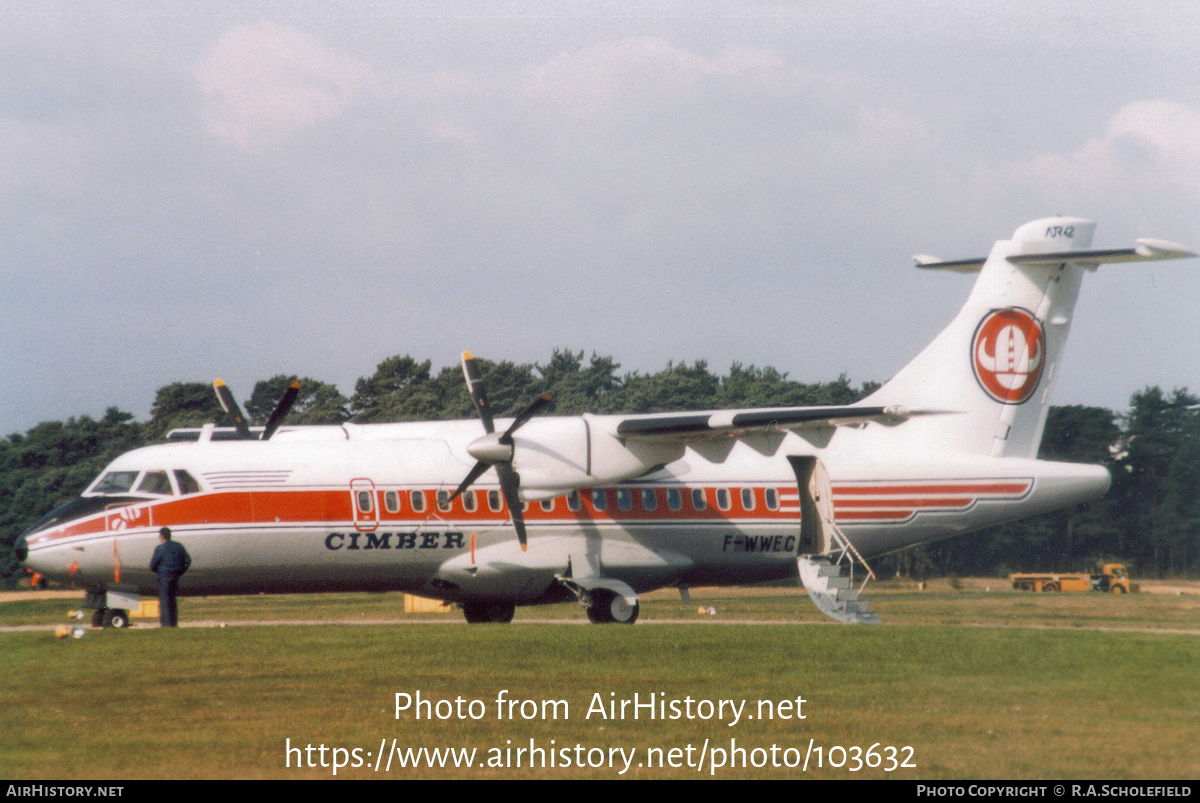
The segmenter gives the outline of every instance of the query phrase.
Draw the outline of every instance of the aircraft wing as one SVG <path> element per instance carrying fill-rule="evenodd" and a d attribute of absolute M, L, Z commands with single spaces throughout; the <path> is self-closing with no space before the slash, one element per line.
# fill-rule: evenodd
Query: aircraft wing
<path fill-rule="evenodd" d="M 894 425 L 916 415 L 944 414 L 951 411 L 929 410 L 911 410 L 898 406 L 847 406 L 768 408 L 640 415 L 626 417 L 618 423 L 615 434 L 624 440 L 651 442 L 694 441 L 737 437 L 756 432 L 778 432 L 863 424 L 871 421 Z"/>

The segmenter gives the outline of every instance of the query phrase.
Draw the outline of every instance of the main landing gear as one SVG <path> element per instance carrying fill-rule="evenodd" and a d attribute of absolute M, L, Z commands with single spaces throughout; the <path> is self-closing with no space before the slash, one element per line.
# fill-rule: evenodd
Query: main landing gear
<path fill-rule="evenodd" d="M 587 614 L 589 621 L 595 624 L 606 624 L 610 623 L 631 624 L 635 623 L 638 617 L 640 605 L 635 592 L 630 586 L 620 580 L 592 576 L 578 577 L 559 575 L 555 579 L 574 595 Z"/>
<path fill-rule="evenodd" d="M 626 624 L 634 624 L 638 617 L 640 605 L 635 601 L 632 605 L 627 602 L 625 597 L 610 590 L 601 588 L 593 590 L 587 594 L 589 601 L 585 604 L 588 620 L 595 624 L 617 623 Z"/>
<path fill-rule="evenodd" d="M 463 603 L 462 608 L 466 622 L 470 624 L 489 623 L 510 623 L 515 615 L 515 605 L 502 603 Z"/>

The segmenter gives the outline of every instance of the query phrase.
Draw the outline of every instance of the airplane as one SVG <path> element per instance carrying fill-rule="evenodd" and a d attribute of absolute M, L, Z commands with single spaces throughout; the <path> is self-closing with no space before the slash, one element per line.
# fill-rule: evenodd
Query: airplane
<path fill-rule="evenodd" d="M 1099 498 L 1111 481 L 1104 467 L 1037 460 L 1036 456 L 1083 275 L 1103 264 L 1195 257 L 1176 243 L 1141 238 L 1132 249 L 1091 249 L 1095 222 L 1058 216 L 1025 223 L 982 258 L 948 261 L 917 254 L 918 268 L 979 274 L 955 319 L 913 360 L 869 397 L 852 405 L 624 415 L 538 416 L 550 400 L 543 396 L 513 418 L 494 418 L 474 356 L 464 351 L 461 365 L 479 420 L 325 426 L 282 425 L 298 386 L 288 389 L 265 428 L 250 428 L 224 382 L 214 387 L 235 426 L 173 430 L 165 441 L 117 457 L 79 497 L 47 514 L 16 541 L 17 556 L 33 572 L 84 589 L 96 624 L 123 627 L 141 595 L 153 595 L 157 584 L 148 567 L 160 527 L 168 526 L 195 561 L 178 585 L 180 595 L 363 591 L 400 591 L 459 604 L 469 623 L 509 622 L 517 606 L 577 601 L 593 623 L 634 623 L 641 593 L 676 586 L 687 603 L 689 587 L 800 579 L 821 611 L 842 622 L 877 622 L 859 594 L 872 575 L 869 558 Z"/>

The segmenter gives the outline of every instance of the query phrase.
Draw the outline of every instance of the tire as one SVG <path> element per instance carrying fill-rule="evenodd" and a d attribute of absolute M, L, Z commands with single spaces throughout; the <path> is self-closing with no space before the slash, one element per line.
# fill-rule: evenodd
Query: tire
<path fill-rule="evenodd" d="M 515 615 L 515 605 L 502 603 L 464 603 L 462 606 L 464 617 L 469 624 L 497 623 L 510 623 Z"/>
<path fill-rule="evenodd" d="M 1060 591 L 1059 586 L 1055 583 L 1049 583 L 1043 585 L 1042 589 L 1043 593 L 1056 593 Z"/>
<path fill-rule="evenodd" d="M 632 624 L 636 622 L 639 613 L 640 605 L 636 602 L 632 605 L 628 604 L 622 596 L 606 589 L 598 589 L 590 593 L 591 603 L 587 608 L 588 617 L 591 622 L 597 624 L 617 623 L 624 624 Z"/>
<path fill-rule="evenodd" d="M 639 614 L 640 604 L 635 601 L 631 606 L 622 595 L 616 594 L 609 605 L 609 613 L 612 621 L 619 624 L 631 625 L 636 622 Z"/>
<path fill-rule="evenodd" d="M 1126 588 L 1121 585 L 1112 585 L 1110 588 L 1110 592 L 1113 594 L 1126 594 L 1127 592 Z"/>
<path fill-rule="evenodd" d="M 107 621 L 106 626 L 118 629 L 123 629 L 129 627 L 130 621 L 128 611 L 121 609 L 110 609 L 107 614 Z"/>

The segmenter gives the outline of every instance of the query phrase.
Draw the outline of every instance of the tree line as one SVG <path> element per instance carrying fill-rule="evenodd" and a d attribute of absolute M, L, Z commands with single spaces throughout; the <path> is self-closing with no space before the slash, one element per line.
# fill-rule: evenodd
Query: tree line
<path fill-rule="evenodd" d="M 1077 570 L 1102 557 L 1122 560 L 1143 576 L 1200 574 L 1200 400 L 1183 390 L 1148 388 L 1133 395 L 1128 413 L 1083 406 L 1051 407 L 1040 458 L 1106 464 L 1115 478 L 1109 494 L 1096 502 L 905 551 L 876 561 L 877 572 L 918 577 L 941 575 L 1003 575 L 1015 570 Z M 514 414 L 543 392 L 552 394 L 551 414 L 636 413 L 751 407 L 850 404 L 879 387 L 873 381 L 854 386 L 845 374 L 830 382 L 803 383 L 773 368 L 734 364 L 725 375 L 712 372 L 705 361 L 672 363 L 656 373 L 622 372 L 613 358 L 556 349 L 545 364 L 478 361 L 495 415 Z M 228 423 L 208 382 L 180 382 L 158 389 L 148 421 L 136 421 L 132 414 L 110 407 L 98 421 L 87 416 L 43 423 L 0 440 L 0 582 L 11 586 L 23 575 L 11 548 L 16 537 L 46 512 L 78 495 L 113 458 L 128 450 L 162 440 L 172 428 Z M 243 407 L 252 424 L 264 424 L 287 385 L 299 378 L 302 390 L 286 422 L 292 424 L 368 423 L 471 418 L 476 416 L 458 365 L 434 370 L 431 361 L 396 355 L 381 362 L 371 376 L 359 379 L 348 398 L 332 384 L 305 377 L 280 375 L 257 382 Z"/>

